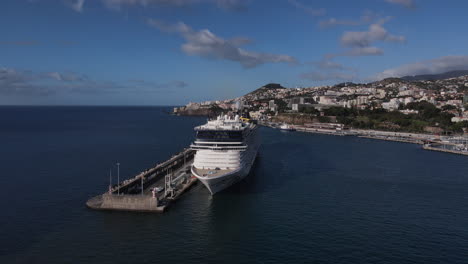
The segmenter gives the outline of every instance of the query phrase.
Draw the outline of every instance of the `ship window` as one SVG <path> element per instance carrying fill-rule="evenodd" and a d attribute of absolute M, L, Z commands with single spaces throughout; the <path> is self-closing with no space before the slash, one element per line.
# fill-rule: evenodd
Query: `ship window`
<path fill-rule="evenodd" d="M 204 140 L 211 140 L 216 141 L 214 140 L 233 141 L 241 141 L 242 139 L 242 132 L 240 131 L 198 131 L 197 134 L 197 139 Z"/>

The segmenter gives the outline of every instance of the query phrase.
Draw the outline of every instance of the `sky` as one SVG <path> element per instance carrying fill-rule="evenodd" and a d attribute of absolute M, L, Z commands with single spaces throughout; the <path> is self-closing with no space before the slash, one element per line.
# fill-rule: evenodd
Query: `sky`
<path fill-rule="evenodd" d="M 346 81 L 368 82 L 385 78 L 468 69 L 468 1 L 463 0 L 187 0 L 1 0 L 0 5 L 0 86 L 0 105 L 181 105 L 191 102 L 236 98 L 270 82 L 279 83 L 286 87 L 296 87 L 330 85 Z"/>

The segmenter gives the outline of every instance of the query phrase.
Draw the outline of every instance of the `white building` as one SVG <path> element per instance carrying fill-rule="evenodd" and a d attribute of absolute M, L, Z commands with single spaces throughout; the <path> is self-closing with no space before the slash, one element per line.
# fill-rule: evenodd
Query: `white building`
<path fill-rule="evenodd" d="M 451 105 L 458 106 L 456 107 L 461 107 L 462 103 L 463 103 L 462 100 L 448 100 L 446 104 Z"/>
<path fill-rule="evenodd" d="M 299 104 L 292 104 L 292 111 L 299 111 Z"/>
<path fill-rule="evenodd" d="M 398 98 L 393 98 L 388 102 L 382 103 L 382 108 L 387 109 L 385 110 L 393 111 L 398 109 L 401 103 Z"/>
<path fill-rule="evenodd" d="M 335 104 L 335 100 L 333 98 L 326 96 L 320 96 L 320 101 L 319 99 L 320 104 L 327 105 L 333 105 Z"/>
<path fill-rule="evenodd" d="M 262 115 L 261 111 L 250 111 L 249 114 L 251 118 L 251 119 L 255 120 L 259 120 Z"/>
<path fill-rule="evenodd" d="M 404 105 L 408 104 L 409 103 L 414 102 L 414 98 L 412 97 L 405 97 L 403 101 Z"/>
<path fill-rule="evenodd" d="M 468 117 L 452 117 L 451 120 L 451 122 L 455 122 L 456 123 L 464 121 L 468 121 Z"/>
<path fill-rule="evenodd" d="M 367 96 L 358 96 L 356 100 L 357 105 L 368 104 L 369 101 Z"/>
<path fill-rule="evenodd" d="M 273 112 L 275 112 L 277 109 L 277 107 L 274 100 L 270 100 L 269 103 L 269 110 Z"/>
<path fill-rule="evenodd" d="M 244 106 L 244 101 L 236 101 L 235 106 L 236 110 L 242 110 Z"/>
<path fill-rule="evenodd" d="M 406 109 L 404 110 L 399 110 L 400 112 L 406 115 L 411 114 L 418 114 L 419 112 L 418 110 L 414 110 Z"/>
<path fill-rule="evenodd" d="M 385 97 L 387 93 L 386 91 L 382 89 L 378 89 L 377 92 L 377 93 L 376 97 L 381 99 L 385 98 Z"/>

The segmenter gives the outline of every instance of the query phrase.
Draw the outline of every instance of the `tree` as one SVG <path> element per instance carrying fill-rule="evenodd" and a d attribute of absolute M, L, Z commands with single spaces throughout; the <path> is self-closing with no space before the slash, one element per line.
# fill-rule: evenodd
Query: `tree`
<path fill-rule="evenodd" d="M 284 112 L 287 108 L 287 103 L 281 99 L 274 99 L 275 103 L 278 107 L 278 112 Z"/>
<path fill-rule="evenodd" d="M 325 115 L 328 116 L 337 116 L 346 117 L 351 116 L 356 114 L 356 110 L 354 109 L 347 108 L 334 106 L 324 110 Z"/>
<path fill-rule="evenodd" d="M 344 117 L 338 116 L 337 118 L 337 122 L 345 125 L 350 125 L 353 121 L 353 119 L 348 117 Z"/>
<path fill-rule="evenodd" d="M 454 132 L 458 132 L 459 133 L 463 132 L 463 128 L 468 128 L 468 121 L 461 121 L 463 122 L 458 122 L 451 125 L 450 129 Z"/>
<path fill-rule="evenodd" d="M 442 108 L 443 111 L 452 110 L 456 110 L 457 108 L 456 106 L 452 105 L 444 105 Z"/>
<path fill-rule="evenodd" d="M 313 107 L 301 107 L 299 108 L 299 112 L 300 112 L 308 114 L 318 115 L 320 112 L 316 109 Z"/>
<path fill-rule="evenodd" d="M 321 123 L 328 123 L 330 122 L 330 118 L 326 116 L 318 116 L 318 121 Z"/>

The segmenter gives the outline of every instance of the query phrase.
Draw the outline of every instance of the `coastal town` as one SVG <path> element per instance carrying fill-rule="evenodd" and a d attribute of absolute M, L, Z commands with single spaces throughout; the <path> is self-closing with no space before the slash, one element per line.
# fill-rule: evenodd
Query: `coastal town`
<path fill-rule="evenodd" d="M 199 115 L 212 116 L 225 112 L 242 110 L 244 114 L 264 125 L 279 128 L 282 124 L 289 125 L 295 129 L 301 131 L 341 135 L 356 135 L 398 141 L 423 144 L 430 149 L 429 142 L 439 145 L 444 141 L 443 148 L 458 151 L 466 151 L 468 130 L 468 71 L 458 71 L 438 75 L 412 76 L 397 78 L 390 78 L 366 84 L 344 83 L 328 86 L 285 88 L 279 84 L 271 83 L 245 95 L 237 98 L 188 104 L 184 106 L 174 108 L 174 114 L 183 115 Z"/>

